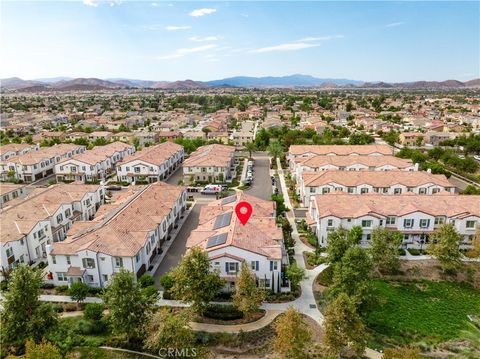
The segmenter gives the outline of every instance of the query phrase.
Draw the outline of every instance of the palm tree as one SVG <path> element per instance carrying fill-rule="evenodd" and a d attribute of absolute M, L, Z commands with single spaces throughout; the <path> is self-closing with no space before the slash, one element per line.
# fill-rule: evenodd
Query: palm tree
<path fill-rule="evenodd" d="M 283 155 L 283 149 L 279 142 L 277 141 L 271 141 L 267 148 L 267 151 L 275 160 Z"/>
<path fill-rule="evenodd" d="M 254 152 L 257 148 L 255 143 L 253 142 L 248 142 L 245 144 L 245 148 L 249 153 L 249 158 L 252 158 L 252 152 Z"/>

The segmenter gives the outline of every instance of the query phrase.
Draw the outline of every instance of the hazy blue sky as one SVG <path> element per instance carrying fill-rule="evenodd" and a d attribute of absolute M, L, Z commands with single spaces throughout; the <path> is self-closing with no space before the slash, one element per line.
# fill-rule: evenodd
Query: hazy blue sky
<path fill-rule="evenodd" d="M 218 2 L 108 1 L 83 0 L 46 2 L 1 1 L 1 22 L 0 67 L 1 77 L 19 76 L 27 79 L 58 76 L 85 77 L 119 77 L 158 80 L 208 80 L 239 75 L 259 76 L 301 73 L 322 77 L 345 78 L 368 81 L 397 81 L 458 79 L 467 80 L 480 76 L 480 2 L 420 2 L 416 1 L 406 2 L 252 2 L 240 1 Z"/>

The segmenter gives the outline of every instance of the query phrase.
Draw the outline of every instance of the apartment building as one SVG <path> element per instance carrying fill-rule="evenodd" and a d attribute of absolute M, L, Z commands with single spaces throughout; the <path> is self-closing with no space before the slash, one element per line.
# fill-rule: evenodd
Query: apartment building
<path fill-rule="evenodd" d="M 9 202 L 7 206 L 0 211 L 0 221 L 3 227 L 0 234 L 1 246 L 1 262 L 3 267 L 13 267 L 20 263 L 34 263 L 46 260 L 47 245 L 64 240 L 67 232 L 76 220 L 90 220 L 104 200 L 104 190 L 102 186 L 77 184 L 60 184 L 44 188 L 36 188 L 24 198 L 18 198 Z"/>
<path fill-rule="evenodd" d="M 20 184 L 0 183 L 0 209 L 8 205 L 8 202 L 17 198 L 23 198 L 35 188 L 28 186 Z"/>
<path fill-rule="evenodd" d="M 200 147 L 191 154 L 189 158 L 185 160 L 183 167 L 184 179 L 185 183 L 196 182 L 194 181 L 209 182 L 230 182 L 236 176 L 234 155 L 235 149 L 233 146 L 222 145 L 218 144 L 213 144 Z"/>
<path fill-rule="evenodd" d="M 186 190 L 182 187 L 170 185 L 162 182 L 158 182 L 147 186 L 133 186 L 128 196 L 117 203 L 106 205 L 98 213 L 93 221 L 86 221 L 76 222 L 70 230 L 67 239 L 62 242 L 53 243 L 47 248 L 49 268 L 54 285 L 69 285 L 77 280 L 94 287 L 105 287 L 109 282 L 112 276 L 123 268 L 134 273 L 136 279 L 147 271 L 156 257 L 163 251 L 162 246 L 169 238 L 170 233 L 179 220 L 186 208 Z"/>
<path fill-rule="evenodd" d="M 480 196 L 463 196 L 444 192 L 433 195 L 423 195 L 408 193 L 396 196 L 376 193 L 359 195 L 337 192 L 324 195 L 316 195 L 311 198 L 307 219 L 314 230 L 322 246 L 326 246 L 329 232 L 341 226 L 347 229 L 357 226 L 361 226 L 363 230 L 362 245 L 368 246 L 372 230 L 377 227 L 381 227 L 400 231 L 404 236 L 403 247 L 422 249 L 429 241 L 429 237 L 442 223 L 452 223 L 458 232 L 463 236 L 464 240 L 461 247 L 469 247 L 474 237 L 480 218 Z"/>
<path fill-rule="evenodd" d="M 404 133 L 400 133 L 399 138 L 400 143 L 404 146 L 408 146 L 409 147 L 421 145 L 424 143 L 424 134 L 419 132 L 402 132 Z"/>
<path fill-rule="evenodd" d="M 386 172 L 378 171 L 344 171 L 333 170 L 320 172 L 303 172 L 299 178 L 297 185 L 297 192 L 304 206 L 308 206 L 312 195 L 320 195 L 338 191 L 353 194 L 380 193 L 394 195 L 398 195 L 405 193 L 427 194 L 429 195 L 445 191 L 454 194 L 455 188 L 444 175 L 435 175 L 428 172 L 420 171 L 413 172 L 397 171 L 390 171 Z"/>
<path fill-rule="evenodd" d="M 245 261 L 255 275 L 258 287 L 272 290 L 276 292 L 286 292 L 290 290 L 289 282 L 283 280 L 283 273 L 289 264 L 287 255 L 284 247 L 282 229 L 276 224 L 275 215 L 275 202 L 262 200 L 237 191 L 236 194 L 210 203 L 201 209 L 198 227 L 192 231 L 190 236 L 187 240 L 186 248 L 199 247 L 208 252 L 212 270 L 217 270 L 222 278 L 226 280 L 226 291 L 233 290 L 239 274 L 241 263 Z M 246 224 L 242 225 L 234 212 L 235 206 L 242 201 L 246 201 L 252 205 L 254 214 Z"/>
<path fill-rule="evenodd" d="M 70 144 L 58 144 L 51 147 L 43 147 L 36 151 L 29 151 L 28 153 L 18 156 L 10 158 L 4 161 L 0 161 L 1 174 L 0 174 L 2 181 L 14 179 L 26 182 L 32 182 L 45 177 L 54 173 L 55 165 L 64 159 L 69 158 L 84 152 L 85 150 L 85 146 Z"/>
<path fill-rule="evenodd" d="M 23 155 L 31 151 L 35 151 L 39 149 L 39 145 L 37 144 L 29 144 L 23 143 L 19 144 L 11 143 L 6 145 L 0 146 L 0 160 L 3 161 L 8 160 L 9 158 Z"/>
<path fill-rule="evenodd" d="M 418 171 L 419 166 L 406 159 L 402 159 L 394 156 L 332 156 L 323 155 L 304 158 L 298 158 L 290 160 L 290 170 L 297 182 L 303 172 L 319 172 L 332 170 L 343 171 Z"/>
<path fill-rule="evenodd" d="M 330 156 L 351 156 L 355 155 L 364 156 L 389 156 L 394 155 L 393 148 L 387 145 L 371 144 L 373 145 L 293 145 L 289 147 L 288 158 L 289 160 L 301 157 L 308 157 L 329 155 Z"/>
<path fill-rule="evenodd" d="M 135 146 L 121 142 L 114 142 L 103 146 L 98 146 L 70 158 L 66 159 L 55 165 L 55 171 L 57 181 L 69 181 L 71 180 L 85 182 L 93 182 L 99 180 L 104 180 L 115 172 L 116 164 L 127 156 L 132 155 L 135 151 Z"/>
<path fill-rule="evenodd" d="M 183 161 L 184 157 L 184 151 L 183 146 L 168 141 L 154 146 L 148 147 L 131 155 L 125 157 L 116 167 L 118 181 L 132 182 L 136 181 L 152 183 L 166 179 Z"/>

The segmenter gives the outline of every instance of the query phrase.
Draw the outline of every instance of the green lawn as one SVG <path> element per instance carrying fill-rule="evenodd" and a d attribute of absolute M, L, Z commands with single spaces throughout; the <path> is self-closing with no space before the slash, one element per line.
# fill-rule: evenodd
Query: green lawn
<path fill-rule="evenodd" d="M 150 359 L 153 357 L 148 356 L 131 353 L 124 352 L 120 351 L 109 350 L 98 348 L 91 348 L 83 347 L 81 348 L 76 348 L 73 352 L 78 356 L 74 356 L 83 359 Z"/>
<path fill-rule="evenodd" d="M 382 346 L 387 343 L 394 343 L 398 344 L 420 342 L 431 344 L 442 342 L 459 337 L 461 330 L 465 329 L 465 324 L 468 320 L 467 314 L 480 316 L 480 291 L 466 284 L 453 282 L 434 282 L 430 281 L 406 282 L 390 282 L 375 280 L 373 284 L 373 294 L 378 302 L 364 317 L 366 324 L 374 331 L 371 345 Z"/>

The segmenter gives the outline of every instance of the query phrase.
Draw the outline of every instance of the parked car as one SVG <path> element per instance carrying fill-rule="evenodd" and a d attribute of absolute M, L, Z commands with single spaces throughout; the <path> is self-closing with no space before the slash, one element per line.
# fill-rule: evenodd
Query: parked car
<path fill-rule="evenodd" d="M 201 194 L 218 194 L 222 192 L 222 187 L 219 185 L 207 185 L 201 190 Z"/>

